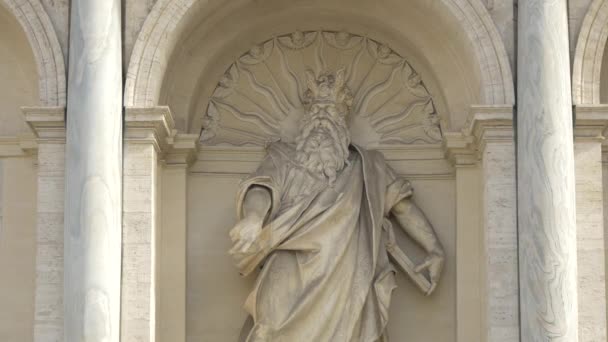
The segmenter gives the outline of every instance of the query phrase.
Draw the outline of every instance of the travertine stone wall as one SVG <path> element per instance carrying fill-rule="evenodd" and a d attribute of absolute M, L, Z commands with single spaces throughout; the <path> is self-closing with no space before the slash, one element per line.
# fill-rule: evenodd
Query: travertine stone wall
<path fill-rule="evenodd" d="M 155 299 L 156 287 L 155 254 L 157 241 L 156 236 L 156 211 L 157 154 L 155 148 L 152 144 L 142 144 L 127 142 L 124 151 L 123 180 L 124 184 L 123 197 L 123 224 L 122 228 L 123 242 L 121 301 L 121 341 L 130 342 L 138 342 L 155 341 Z"/>
<path fill-rule="evenodd" d="M 515 167 L 514 144 L 510 142 L 488 142 L 482 156 L 484 219 L 484 234 L 486 287 L 485 291 L 487 328 L 486 341 L 496 342 L 519 341 L 519 319 L 518 315 L 519 307 L 518 286 L 516 204 Z"/>
<path fill-rule="evenodd" d="M 597 141 L 583 141 L 576 141 L 574 146 L 576 189 L 577 231 L 578 288 L 579 330 L 579 342 L 605 341 L 606 339 L 605 258 L 602 177 L 601 150 L 601 143 Z"/>
<path fill-rule="evenodd" d="M 38 161 L 37 230 L 36 278 L 34 326 L 34 342 L 58 342 L 63 341 L 63 281 L 64 211 L 64 177 L 65 145 L 61 143 L 49 143 L 41 142 L 38 147 Z"/>

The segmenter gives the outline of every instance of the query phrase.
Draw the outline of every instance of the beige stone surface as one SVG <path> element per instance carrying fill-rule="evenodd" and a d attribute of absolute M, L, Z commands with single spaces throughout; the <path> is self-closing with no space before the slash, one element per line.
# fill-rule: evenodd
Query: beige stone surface
<path fill-rule="evenodd" d="M 54 341 L 58 342 L 63 340 L 63 301 L 64 295 L 63 291 L 64 259 L 63 251 L 64 241 L 64 215 L 63 210 L 65 144 L 41 143 L 38 147 L 37 214 L 36 212 L 37 224 L 36 282 L 34 324 L 34 341 Z"/>
<path fill-rule="evenodd" d="M 21 118 L 21 106 L 28 105 L 35 105 L 38 101 L 38 75 L 33 54 L 26 36 L 18 22 L 10 13 L 0 6 L 0 131 L 0 136 L 15 136 L 29 131 Z"/>
<path fill-rule="evenodd" d="M 187 272 L 186 261 L 187 251 L 186 247 L 187 235 L 187 173 L 186 164 L 181 165 L 165 166 L 162 171 L 161 180 L 161 221 L 159 261 L 159 287 L 157 337 L 159 341 L 186 341 L 186 286 Z"/>
<path fill-rule="evenodd" d="M 3 202 L 0 206 L 3 212 L 0 217 L 0 272 L 3 276 L 0 282 L 0 341 L 10 342 L 33 341 L 34 305 L 35 282 L 37 277 L 41 277 L 45 274 L 36 274 L 35 262 L 36 250 L 36 184 L 37 170 L 31 157 L 23 158 L 8 158 L 0 160 L 1 167 L 4 171 L 0 173 L 0 200 Z"/>
<path fill-rule="evenodd" d="M 578 271 L 578 290 L 579 332 L 578 337 L 580 342 L 606 341 L 606 293 L 605 244 L 603 209 L 601 146 L 600 141 L 586 141 L 576 141 L 574 146 L 577 212 L 577 249 Z"/>
<path fill-rule="evenodd" d="M 122 254 L 121 313 L 121 341 L 155 341 L 156 328 L 156 292 L 158 286 L 156 280 L 157 226 L 157 178 L 158 177 L 156 151 L 152 144 L 142 144 L 127 142 L 124 151 L 123 179 L 124 183 L 122 225 Z"/>

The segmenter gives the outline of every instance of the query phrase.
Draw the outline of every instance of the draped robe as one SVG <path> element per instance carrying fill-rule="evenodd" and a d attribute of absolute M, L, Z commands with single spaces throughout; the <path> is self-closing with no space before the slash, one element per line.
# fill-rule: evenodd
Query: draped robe
<path fill-rule="evenodd" d="M 245 302 L 245 308 L 253 320 L 253 326 L 244 329 L 241 339 L 247 342 L 303 342 L 314 341 L 375 342 L 384 338 L 392 289 L 395 289 L 395 272 L 389 261 L 385 245 L 386 237 L 382 230 L 382 223 L 397 202 L 412 195 L 412 189 L 408 181 L 395 176 L 380 152 L 366 150 L 352 145 L 348 163 L 339 173 L 333 186 L 329 185 L 327 179 L 314 174 L 294 162 L 294 146 L 279 142 L 271 145 L 265 158 L 255 173 L 241 184 L 237 197 L 237 216 L 243 217 L 242 204 L 247 190 L 254 185 L 262 186 L 270 190 L 272 201 L 271 208 L 253 252 L 237 256 L 237 264 L 242 274 L 247 274 L 262 266 L 252 291 Z"/>

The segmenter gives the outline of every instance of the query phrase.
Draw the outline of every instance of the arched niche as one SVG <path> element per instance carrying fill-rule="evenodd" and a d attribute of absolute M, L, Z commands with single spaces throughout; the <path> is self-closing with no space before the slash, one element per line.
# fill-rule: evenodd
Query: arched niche
<path fill-rule="evenodd" d="M 33 54 L 33 59 L 35 63 L 37 74 L 38 92 L 37 101 L 30 103 L 23 103 L 22 106 L 29 106 L 37 104 L 44 106 L 66 106 L 66 80 L 64 59 L 58 39 L 49 17 L 38 0 L 0 0 L 0 9 L 12 17 L 11 22 L 17 22 L 21 28 L 20 35 L 25 34 L 30 47 L 30 54 Z M 7 43 L 15 38 L 8 38 Z"/>
<path fill-rule="evenodd" d="M 10 310 L 0 310 L 0 340 L 13 340 L 26 341 L 34 339 L 34 312 L 36 272 L 35 267 L 37 235 L 36 236 L 37 172 L 33 156 L 23 153 L 18 144 L 22 136 L 32 134 L 23 119 L 21 108 L 25 106 L 57 106 L 61 101 L 56 87 L 58 76 L 48 57 L 50 47 L 40 34 L 46 35 L 40 20 L 45 14 L 32 11 L 31 2 L 0 1 L 0 222 L 0 274 L 13 274 L 0 283 L 0 306 Z M 62 56 L 59 64 L 63 65 Z"/>
<path fill-rule="evenodd" d="M 34 55 L 24 31 L 15 17 L 0 5 L 0 137 L 12 137 L 29 132 L 22 118 L 21 111 L 22 106 L 40 105 L 38 81 L 38 72 Z"/>
<path fill-rule="evenodd" d="M 590 5 L 582 24 L 576 46 L 573 63 L 572 85 L 573 101 L 574 105 L 582 105 L 607 103 L 608 97 L 608 89 L 605 89 L 608 84 L 608 80 L 606 80 L 608 69 L 606 50 L 606 45 L 608 38 L 608 2 L 601 0 L 594 0 Z"/>
<path fill-rule="evenodd" d="M 373 1 L 315 0 L 294 2 L 237 0 L 228 2 L 211 2 L 191 0 L 159 0 L 146 20 L 134 48 L 126 77 L 125 106 L 142 108 L 166 105 L 171 109 L 178 131 L 194 134 L 200 134 L 211 97 L 230 66 L 254 46 L 296 32 L 346 32 L 384 44 L 407 61 L 424 82 L 445 131 L 457 131 L 463 127 L 472 105 L 513 105 L 513 86 L 509 62 L 500 37 L 483 4 L 478 0 L 403 1 L 395 0 Z M 253 278 L 241 279 L 226 251 L 231 247 L 227 232 L 235 221 L 234 195 L 240 179 L 256 168 L 264 153 L 260 146 L 240 146 L 228 148 L 202 145 L 197 162 L 188 169 L 185 205 L 187 231 L 186 254 L 186 335 L 193 340 L 236 340 L 245 317 L 241 307 L 253 282 Z M 415 200 L 428 215 L 445 245 L 449 259 L 442 284 L 435 297 L 426 298 L 401 274 L 391 310 L 390 334 L 394 340 L 428 341 L 455 341 L 456 324 L 456 200 L 454 170 L 445 159 L 438 140 L 411 148 L 383 150 L 389 162 L 400 174 L 407 175 L 417 190 Z M 171 308 L 159 306 L 159 316 L 170 315 Z M 161 208 L 172 204 L 161 193 Z M 174 279 L 164 279 L 166 288 L 170 288 Z M 171 224 L 161 228 L 171 235 Z M 427 324 L 435 329 L 420 329 Z M 162 186 L 170 186 L 166 178 Z M 163 221 L 172 222 L 170 216 Z"/>
<path fill-rule="evenodd" d="M 478 0 L 408 1 L 385 0 L 382 4 L 363 1 L 310 1 L 295 3 L 268 1 L 263 4 L 253 1 L 234 1 L 229 4 L 179 0 L 158 1 L 147 20 L 137 41 L 130 61 L 125 93 L 125 105 L 138 107 L 170 105 L 179 130 L 197 134 L 201 128 L 201 111 L 214 88 L 212 80 L 218 80 L 232 61 L 252 46 L 273 36 L 290 33 L 296 30 L 343 30 L 382 41 L 408 60 L 425 79 L 430 92 L 438 98 L 437 105 L 446 117 L 447 128 L 457 130 L 463 126 L 471 104 L 513 104 L 513 85 L 508 59 L 501 40 L 485 8 Z"/>

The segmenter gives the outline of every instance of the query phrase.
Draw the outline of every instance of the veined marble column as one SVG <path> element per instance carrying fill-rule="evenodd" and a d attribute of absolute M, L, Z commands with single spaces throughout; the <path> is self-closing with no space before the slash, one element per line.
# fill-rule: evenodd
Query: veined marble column
<path fill-rule="evenodd" d="M 66 174 L 64 254 L 64 327 L 65 341 L 119 341 L 120 321 L 122 188 L 121 183 L 122 161 L 122 71 L 121 48 L 121 0 L 72 0 L 71 7 L 68 90 L 66 140 Z"/>
<path fill-rule="evenodd" d="M 573 145 L 573 129 L 568 40 L 567 0 L 520 0 L 519 4 L 518 29 L 518 77 L 517 150 L 519 259 L 521 322 L 521 341 L 553 341 L 578 342 L 576 215 Z"/>

